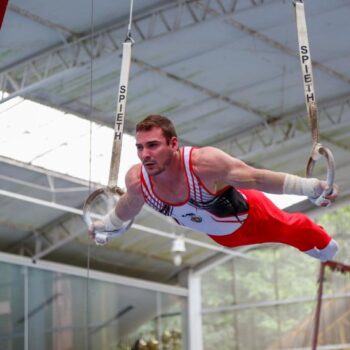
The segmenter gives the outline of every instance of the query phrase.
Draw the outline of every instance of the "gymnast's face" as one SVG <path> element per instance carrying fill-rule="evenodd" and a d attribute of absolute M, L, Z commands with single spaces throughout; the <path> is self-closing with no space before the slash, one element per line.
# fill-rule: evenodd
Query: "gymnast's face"
<path fill-rule="evenodd" d="M 174 156 L 178 149 L 178 141 L 176 137 L 172 137 L 169 142 L 167 141 L 161 129 L 157 127 L 155 127 L 148 131 L 140 131 L 136 133 L 136 144 L 138 156 L 140 160 L 144 166 L 146 170 L 149 175 L 154 176 L 158 175 L 162 173 L 168 168 L 172 161 Z"/>

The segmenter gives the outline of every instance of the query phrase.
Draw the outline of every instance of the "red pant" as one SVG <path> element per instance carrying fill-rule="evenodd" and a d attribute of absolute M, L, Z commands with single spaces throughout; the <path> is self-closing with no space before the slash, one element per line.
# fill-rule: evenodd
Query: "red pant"
<path fill-rule="evenodd" d="M 237 230 L 231 234 L 223 236 L 209 236 L 219 244 L 228 247 L 234 247 L 238 246 L 273 242 L 286 244 L 294 247 L 302 251 L 306 251 L 314 248 L 323 249 L 329 244 L 331 238 L 322 227 L 315 223 L 305 215 L 301 213 L 288 213 L 281 210 L 262 193 L 254 190 L 245 190 L 239 189 L 239 191 L 245 195 L 249 204 L 249 214 L 245 223 Z"/>

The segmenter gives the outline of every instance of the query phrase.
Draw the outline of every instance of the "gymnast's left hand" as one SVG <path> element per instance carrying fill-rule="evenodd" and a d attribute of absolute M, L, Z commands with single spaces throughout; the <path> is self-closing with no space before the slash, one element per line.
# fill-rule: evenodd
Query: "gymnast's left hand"
<path fill-rule="evenodd" d="M 329 194 L 327 194 L 324 196 L 322 196 L 322 193 L 326 192 L 327 193 L 329 188 L 329 184 L 325 181 L 319 181 L 317 191 L 320 195 L 317 197 L 309 197 L 309 200 L 318 206 L 324 207 L 328 207 L 333 202 L 334 202 L 338 195 L 339 188 L 338 185 L 334 184 L 333 185 L 332 189 Z"/>
<path fill-rule="evenodd" d="M 324 197 L 332 202 L 337 198 L 339 190 L 339 188 L 337 184 L 333 184 L 332 191 L 331 189 L 330 193 Z M 321 181 L 321 183 L 322 189 L 327 191 L 329 187 L 328 183 L 325 181 Z"/>

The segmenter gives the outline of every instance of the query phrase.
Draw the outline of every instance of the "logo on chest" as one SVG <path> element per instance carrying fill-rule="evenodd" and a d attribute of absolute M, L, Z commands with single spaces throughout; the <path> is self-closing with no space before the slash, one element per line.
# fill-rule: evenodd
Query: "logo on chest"
<path fill-rule="evenodd" d="M 193 222 L 197 223 L 201 223 L 203 219 L 202 218 L 202 217 L 197 215 L 194 213 L 188 213 L 181 216 L 184 217 L 190 217 L 190 220 Z"/>

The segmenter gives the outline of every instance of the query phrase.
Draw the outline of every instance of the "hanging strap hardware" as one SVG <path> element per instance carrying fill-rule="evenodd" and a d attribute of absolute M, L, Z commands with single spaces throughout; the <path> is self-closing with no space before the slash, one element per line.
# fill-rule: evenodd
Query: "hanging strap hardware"
<path fill-rule="evenodd" d="M 130 0 L 130 12 L 129 21 L 126 39 L 123 43 L 123 48 L 121 68 L 117 100 L 117 106 L 114 127 L 114 132 L 113 143 L 110 167 L 108 184 L 107 188 L 98 189 L 89 195 L 89 196 L 85 202 L 83 210 L 83 218 L 89 228 L 93 223 L 91 210 L 93 202 L 99 197 L 104 196 L 106 201 L 109 198 L 122 195 L 122 190 L 117 186 L 120 164 L 122 147 L 122 143 L 126 110 L 129 77 L 131 62 L 131 49 L 134 41 L 131 35 L 131 31 L 133 4 L 133 0 Z M 133 219 L 126 222 L 119 230 L 107 232 L 96 232 L 95 242 L 99 245 L 105 244 L 110 240 L 119 236 L 130 228 L 133 222 Z"/>
<path fill-rule="evenodd" d="M 311 177 L 316 162 L 322 157 L 324 157 L 327 163 L 327 177 L 328 189 L 324 191 L 315 202 L 316 204 L 324 201 L 326 196 L 332 192 L 333 188 L 335 173 L 335 164 L 333 155 L 331 151 L 320 143 L 320 139 L 318 121 L 318 113 L 317 109 L 312 68 L 308 37 L 305 14 L 304 5 L 303 0 L 292 0 L 295 7 L 297 28 L 300 60 L 302 72 L 304 89 L 305 99 L 312 139 L 312 145 L 311 154 L 306 167 L 306 173 L 307 177 Z"/>

